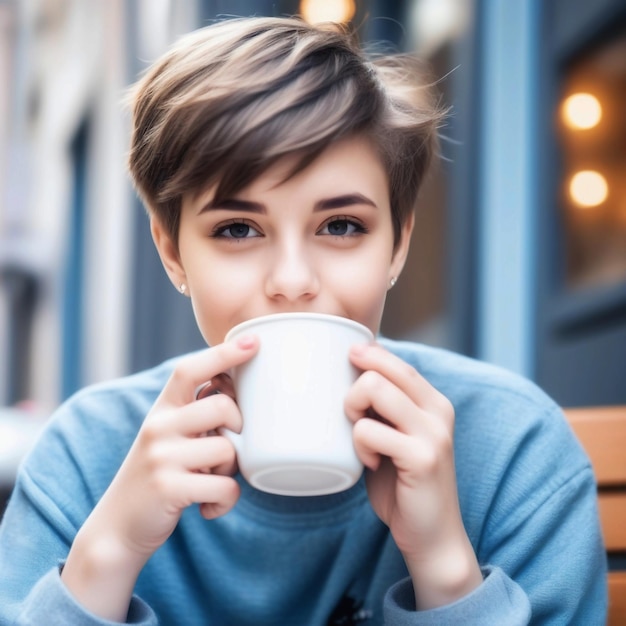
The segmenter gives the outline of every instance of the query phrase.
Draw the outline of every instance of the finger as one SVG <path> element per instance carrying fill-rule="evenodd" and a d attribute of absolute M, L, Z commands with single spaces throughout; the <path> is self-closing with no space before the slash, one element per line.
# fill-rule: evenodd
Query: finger
<path fill-rule="evenodd" d="M 227 476 L 221 476 L 213 474 L 190 474 L 187 483 L 187 489 L 192 501 L 200 505 L 201 514 L 207 519 L 213 519 L 222 515 L 231 510 L 238 500 L 240 493 L 240 488 L 237 482 L 234 478 Z"/>
<path fill-rule="evenodd" d="M 451 425 L 454 420 L 454 409 L 447 397 L 434 387 L 413 367 L 378 344 L 352 346 L 350 357 L 353 364 L 358 368 L 364 371 L 376 371 L 400 389 L 415 403 L 427 411 L 436 413 Z"/>
<path fill-rule="evenodd" d="M 212 468 L 211 471 L 212 474 L 221 476 L 230 477 L 235 476 L 239 470 L 238 465 L 238 461 L 237 457 L 235 453 L 230 461 L 225 462 L 217 465 Z"/>
<path fill-rule="evenodd" d="M 218 430 L 220 428 L 226 428 L 236 433 L 241 432 L 243 423 L 240 411 L 234 400 L 226 394 L 216 394 L 188 404 L 175 410 L 176 416 L 176 428 L 179 433 L 188 436 L 195 436 Z"/>
<path fill-rule="evenodd" d="M 370 408 L 387 422 L 402 432 L 410 435 L 417 434 L 425 428 L 430 428 L 429 422 L 433 420 L 399 388 L 378 372 L 369 370 L 363 373 L 352 386 L 345 397 L 344 408 L 346 414 L 351 421 L 355 422 L 364 416 L 371 415 Z"/>
<path fill-rule="evenodd" d="M 228 474 L 227 469 L 236 467 L 236 453 L 233 444 L 224 436 L 208 436 L 191 439 L 187 439 L 177 445 L 176 457 L 178 462 L 186 469 L 192 471 L 202 471 L 224 475 Z"/>
<path fill-rule="evenodd" d="M 353 443 L 357 456 L 364 466 L 371 470 L 376 471 L 380 465 L 381 459 L 381 455 L 368 444 L 361 434 L 362 426 L 361 422 L 374 421 L 369 418 L 363 418 L 356 423 L 359 424 L 359 429 L 355 426 L 352 433 L 353 439 Z"/>
<path fill-rule="evenodd" d="M 237 433 L 241 432 L 243 422 L 238 406 L 228 395 L 218 394 L 180 407 L 157 410 L 152 410 L 145 420 L 140 431 L 143 440 L 147 442 L 157 442 L 173 436 L 190 437 L 196 437 L 205 435 L 222 427 Z"/>
<path fill-rule="evenodd" d="M 159 397 L 157 404 L 170 404 L 181 406 L 194 400 L 196 391 L 199 387 L 219 375 L 251 359 L 257 352 L 259 345 L 258 337 L 252 336 L 244 336 L 236 339 L 184 357 L 178 361 L 169 379 Z"/>
<path fill-rule="evenodd" d="M 408 437 L 396 430 L 378 421 L 367 418 L 363 418 L 356 423 L 353 432 L 353 440 L 358 456 L 367 467 L 374 470 L 378 469 L 383 457 L 389 458 L 398 471 L 414 473 L 423 466 L 426 470 L 433 464 L 432 455 L 423 440 Z"/>

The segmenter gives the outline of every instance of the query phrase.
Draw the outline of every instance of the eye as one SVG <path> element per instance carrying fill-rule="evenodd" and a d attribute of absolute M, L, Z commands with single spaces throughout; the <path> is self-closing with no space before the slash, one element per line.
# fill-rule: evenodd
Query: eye
<path fill-rule="evenodd" d="M 366 233 L 367 229 L 362 223 L 354 219 L 345 217 L 335 217 L 327 221 L 317 233 L 321 235 L 329 235 L 343 237 Z"/>
<path fill-rule="evenodd" d="M 250 224 L 244 221 L 232 220 L 225 224 L 218 225 L 214 230 L 211 237 L 229 239 L 243 239 L 263 236 L 260 232 Z"/>

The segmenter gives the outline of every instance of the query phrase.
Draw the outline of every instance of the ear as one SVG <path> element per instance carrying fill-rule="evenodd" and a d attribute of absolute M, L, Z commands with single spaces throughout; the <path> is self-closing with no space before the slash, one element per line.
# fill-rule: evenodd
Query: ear
<path fill-rule="evenodd" d="M 410 247 L 411 237 L 415 221 L 413 212 L 411 213 L 404 223 L 400 234 L 400 238 L 393 254 L 388 277 L 389 281 L 398 277 L 402 271 L 406 261 Z"/>
<path fill-rule="evenodd" d="M 171 235 L 158 218 L 151 216 L 150 221 L 150 229 L 154 243 L 164 268 L 170 280 L 178 291 L 181 285 L 186 282 L 186 277 L 184 269 L 181 263 L 180 257 L 176 243 L 172 239 Z"/>

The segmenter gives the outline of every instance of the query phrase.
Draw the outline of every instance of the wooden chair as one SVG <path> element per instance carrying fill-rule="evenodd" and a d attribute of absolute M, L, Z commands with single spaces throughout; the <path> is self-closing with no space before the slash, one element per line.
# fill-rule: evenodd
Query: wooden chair
<path fill-rule="evenodd" d="M 574 431 L 589 455 L 594 471 L 598 487 L 599 510 L 605 543 L 611 566 L 611 554 L 622 559 L 626 558 L 626 405 L 613 407 L 577 408 L 565 409 L 565 414 Z M 608 626 L 626 625 L 626 569 L 611 569 L 608 580 L 609 594 L 609 609 Z"/>

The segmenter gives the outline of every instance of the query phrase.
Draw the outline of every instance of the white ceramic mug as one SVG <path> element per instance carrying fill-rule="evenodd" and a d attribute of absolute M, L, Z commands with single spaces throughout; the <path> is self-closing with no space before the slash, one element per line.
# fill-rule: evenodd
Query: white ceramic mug
<path fill-rule="evenodd" d="M 248 362 L 231 371 L 238 403 L 243 417 L 243 428 L 240 435 L 224 429 L 223 434 L 232 441 L 236 449 L 240 471 L 249 483 L 257 489 L 280 495 L 305 496 L 329 494 L 347 489 L 357 482 L 364 469 L 354 450 L 351 424 L 344 412 L 344 400 L 349 389 L 358 376 L 358 372 L 348 359 L 351 345 L 372 343 L 374 337 L 370 330 L 359 323 L 337 316 L 307 313 L 283 313 L 252 319 L 233 328 L 226 336 L 226 342 L 245 334 L 258 335 L 260 342 L 259 352 Z"/>

